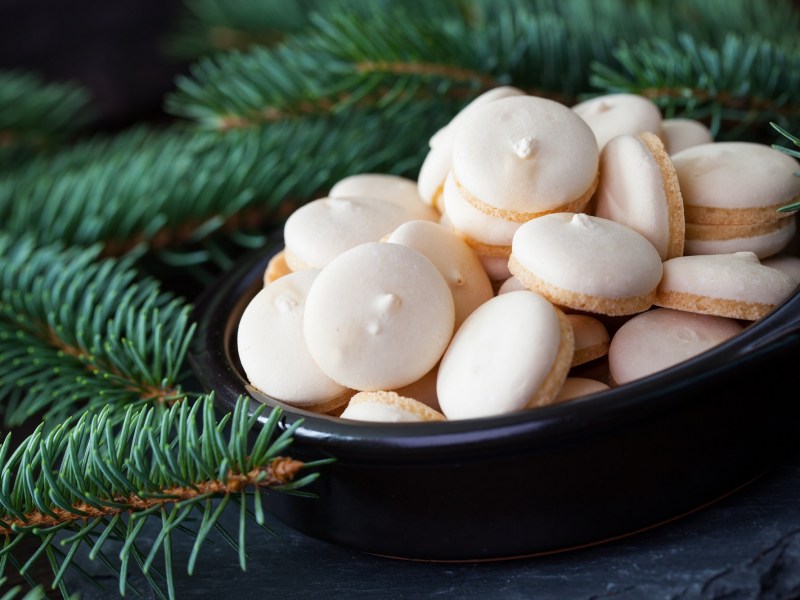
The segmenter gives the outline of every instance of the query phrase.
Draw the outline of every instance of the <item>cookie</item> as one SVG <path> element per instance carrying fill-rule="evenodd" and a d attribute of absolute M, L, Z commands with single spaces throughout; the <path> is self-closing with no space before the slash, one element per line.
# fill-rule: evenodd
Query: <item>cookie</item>
<path fill-rule="evenodd" d="M 763 265 L 780 270 L 781 271 L 791 277 L 796 283 L 800 284 L 800 257 L 782 254 L 780 255 L 772 256 L 761 261 Z"/>
<path fill-rule="evenodd" d="M 756 320 L 762 318 L 793 292 L 796 286 L 793 279 L 781 271 L 762 265 L 756 255 L 750 251 L 729 254 L 686 256 L 664 262 L 664 274 L 658 287 L 655 305 L 690 312 L 747 320 Z"/>
<path fill-rule="evenodd" d="M 433 221 L 438 221 L 439 213 L 430 206 L 425 204 L 419 196 L 417 189 L 417 182 L 400 176 L 385 174 L 365 173 L 349 176 L 339 181 L 331 188 L 328 194 L 328 198 L 369 198 L 389 202 L 404 208 L 409 214 L 410 218 Z"/>
<path fill-rule="evenodd" d="M 574 347 L 572 329 L 565 316 L 540 295 L 527 291 L 517 291 L 493 298 L 474 311 L 456 333 L 441 362 L 437 382 L 437 393 L 442 411 L 448 419 L 462 419 L 504 414 L 551 403 L 560 389 L 569 369 Z"/>
<path fill-rule="evenodd" d="M 594 133 L 598 147 L 601 151 L 609 141 L 619 135 L 636 135 L 642 132 L 650 132 L 660 136 L 661 132 L 662 115 L 658 107 L 651 101 L 643 96 L 622 93 L 605 95 L 590 99 L 573 106 L 572 110 L 585 121 Z"/>
<path fill-rule="evenodd" d="M 706 125 L 699 121 L 691 119 L 681 118 L 672 118 L 670 119 L 663 119 L 661 123 L 661 138 L 664 144 L 666 151 L 671 155 L 691 147 L 699 145 L 713 142 L 712 134 Z"/>
<path fill-rule="evenodd" d="M 800 164 L 794 158 L 767 145 L 747 142 L 720 142 L 695 146 L 679 152 L 671 157 L 677 173 L 684 202 L 686 223 L 713 225 L 745 225 L 789 217 L 791 213 L 778 213 L 776 209 L 795 200 L 800 194 L 800 178 L 794 175 L 800 168 Z"/>
<path fill-rule="evenodd" d="M 728 254 L 738 252 L 753 252 L 760 258 L 766 258 L 778 253 L 787 247 L 796 233 L 796 220 L 793 216 L 789 218 L 781 218 L 763 222 L 740 225 L 707 225 L 687 223 L 686 230 L 685 255 Z"/>
<path fill-rule="evenodd" d="M 500 99 L 479 107 L 466 118 L 459 128 L 453 144 L 452 173 L 460 195 L 483 213 L 510 221 L 524 222 L 549 213 L 583 210 L 597 185 L 599 154 L 592 132 L 583 120 L 568 108 L 554 101 L 531 96 L 518 96 Z"/>
<path fill-rule="evenodd" d="M 452 336 L 455 319 L 454 301 L 448 285 L 431 261 L 415 250 L 399 244 L 375 242 L 360 245 L 341 254 L 319 273 L 307 296 L 303 327 L 310 354 L 323 372 L 343 386 L 360 391 L 394 390 L 417 381 L 432 369 L 440 359 Z"/>
<path fill-rule="evenodd" d="M 741 332 L 743 328 L 736 320 L 723 317 L 659 308 L 634 316 L 618 330 L 611 341 L 609 352 L 609 366 L 613 383 L 620 385 L 644 377 L 692 358 Z"/>
<path fill-rule="evenodd" d="M 421 253 L 433 263 L 449 286 L 455 306 L 455 328 L 457 329 L 470 313 L 493 296 L 492 285 L 480 261 L 464 240 L 454 233 L 435 223 L 427 221 L 411 221 L 401 225 L 384 240 L 387 242 L 405 245 Z"/>
<path fill-rule="evenodd" d="M 412 398 L 405 397 L 390 391 L 372 391 L 370 392 L 361 392 L 353 396 L 345 409 L 341 414 L 341 418 L 364 421 L 397 423 L 403 422 L 440 421 L 446 420 L 443 414 Z"/>
<path fill-rule="evenodd" d="M 584 396 L 608 390 L 610 387 L 604 383 L 593 379 L 577 377 L 569 377 L 565 380 L 561 389 L 553 402 L 558 403 Z"/>
<path fill-rule="evenodd" d="M 294 406 L 325 412 L 347 402 L 350 394 L 346 387 L 335 382 L 320 369 L 309 353 L 303 332 L 304 308 L 308 292 L 320 271 L 314 270 L 306 270 L 289 274 L 266 286 L 247 305 L 239 323 L 237 331 L 237 345 L 240 361 L 250 384 L 267 395 Z"/>
<path fill-rule="evenodd" d="M 609 347 L 610 337 L 606 328 L 601 321 L 588 315 L 570 314 L 566 316 L 573 329 L 574 339 L 574 352 L 571 366 L 575 367 L 606 355 Z"/>
<path fill-rule="evenodd" d="M 553 303 L 577 310 L 614 316 L 633 314 L 648 309 L 653 303 L 662 272 L 661 259 L 653 245 L 639 233 L 617 222 L 580 213 L 556 213 L 532 220 L 520 227 L 513 239 L 509 268 L 512 274 L 529 289 L 540 293 Z"/>
<path fill-rule="evenodd" d="M 653 133 L 645 132 L 634 136 L 621 134 L 608 142 L 601 153 L 599 185 L 593 199 L 595 215 L 621 223 L 640 233 L 654 245 L 662 260 L 683 255 L 685 232 L 683 202 L 675 170 L 661 140 Z"/>
<path fill-rule="evenodd" d="M 285 250 L 281 250 L 272 257 L 269 261 L 263 277 L 264 285 L 267 285 L 284 276 L 292 272 L 287 263 L 285 257 Z"/>

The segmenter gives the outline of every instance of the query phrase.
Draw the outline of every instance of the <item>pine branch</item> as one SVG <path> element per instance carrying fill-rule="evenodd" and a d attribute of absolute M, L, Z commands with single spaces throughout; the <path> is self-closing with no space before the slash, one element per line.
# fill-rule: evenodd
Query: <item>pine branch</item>
<path fill-rule="evenodd" d="M 38 76 L 30 72 L 0 70 L 0 166 L 9 153 L 8 149 L 20 147 L 33 147 L 40 148 L 55 140 L 61 139 L 87 124 L 90 119 L 89 94 L 85 89 L 69 83 L 46 83 Z"/>
<path fill-rule="evenodd" d="M 171 536 L 179 531 L 189 532 L 196 539 L 187 563 L 191 574 L 199 552 L 212 529 L 218 530 L 236 549 L 242 568 L 246 568 L 245 527 L 248 517 L 264 526 L 262 500 L 256 490 L 268 488 L 292 492 L 315 480 L 316 473 L 297 478 L 303 469 L 313 466 L 279 455 L 289 446 L 294 428 L 289 428 L 275 438 L 280 412 L 274 410 L 263 425 L 258 421 L 266 406 L 260 405 L 248 416 L 249 400 L 239 399 L 234 411 L 217 420 L 211 395 L 190 404 L 187 400 L 161 413 L 152 407 L 129 407 L 122 422 L 116 426 L 109 406 L 100 413 L 68 420 L 45 435 L 40 427 L 13 452 L 8 435 L 0 450 L 0 535 L 4 535 L 0 566 L 16 565 L 23 576 L 41 553 L 66 548 L 61 559 L 52 561 L 53 574 L 52 589 L 61 588 L 66 593 L 63 577 L 81 546 L 88 550 L 90 559 L 100 558 L 119 578 L 119 594 L 126 594 L 130 559 L 135 560 L 153 588 L 164 598 L 158 578 L 166 581 L 168 598 L 173 598 Z M 231 502 L 241 504 L 240 530 L 234 539 L 220 526 L 219 517 Z M 136 544 L 145 523 L 157 526 L 161 526 L 149 550 Z M 31 556 L 20 556 L 20 541 L 33 538 L 38 544 Z M 117 541 L 119 568 L 105 552 L 109 540 Z M 194 533 L 181 526 L 192 514 L 201 517 Z M 160 553 L 164 562 L 163 577 L 157 576 L 154 562 Z M 253 514 L 244 507 L 253 501 Z"/>
<path fill-rule="evenodd" d="M 615 54 L 621 65 L 620 71 L 596 63 L 593 84 L 607 92 L 625 92 L 641 94 L 650 98 L 662 108 L 667 116 L 682 116 L 709 121 L 713 133 L 724 138 L 738 139 L 755 137 L 753 129 L 774 120 L 787 128 L 800 125 L 800 105 L 796 100 L 800 95 L 800 45 L 785 48 L 754 34 L 746 39 L 729 33 L 718 48 L 683 33 L 674 44 L 663 40 L 646 41 L 631 45 L 622 43 Z M 723 128 L 725 123 L 734 125 Z"/>
<path fill-rule="evenodd" d="M 181 300 L 161 292 L 157 281 L 140 278 L 132 266 L 133 258 L 97 260 L 100 248 L 80 249 L 51 245 L 37 248 L 29 239 L 14 242 L 4 235 L 0 240 L 0 253 L 4 258 L 0 266 L 0 395 L 5 422 L 14 427 L 38 412 L 52 424 L 63 421 L 67 416 L 109 405 L 119 409 L 131 403 L 169 404 L 183 396 L 179 382 L 194 327 L 189 321 L 189 307 Z"/>
<path fill-rule="evenodd" d="M 800 159 L 800 139 L 775 123 L 773 122 L 769 124 L 782 136 L 793 144 L 797 149 L 785 147 L 774 143 L 773 148 L 783 152 L 797 159 Z M 792 212 L 800 210 L 800 199 L 795 199 L 795 201 L 778 209 L 783 212 Z M 800 170 L 795 175 L 800 177 Z"/>
<path fill-rule="evenodd" d="M 184 268 L 213 261 L 224 264 L 225 257 L 217 257 L 221 238 L 249 244 L 247 234 L 283 219 L 294 206 L 311 199 L 348 174 L 373 170 L 402 174 L 415 173 L 427 149 L 417 133 L 421 130 L 434 132 L 442 115 L 421 102 L 414 109 L 395 116 L 379 110 L 355 111 L 332 117 L 312 117 L 283 121 L 255 130 L 237 130 L 221 135 L 211 132 L 193 133 L 177 129 L 156 132 L 135 129 L 114 139 L 91 140 L 52 158 L 38 160 L 0 182 L 0 220 L 13 236 L 31 236 L 38 244 L 54 240 L 66 245 L 103 245 L 105 254 L 120 255 L 142 245 L 167 263 Z"/>

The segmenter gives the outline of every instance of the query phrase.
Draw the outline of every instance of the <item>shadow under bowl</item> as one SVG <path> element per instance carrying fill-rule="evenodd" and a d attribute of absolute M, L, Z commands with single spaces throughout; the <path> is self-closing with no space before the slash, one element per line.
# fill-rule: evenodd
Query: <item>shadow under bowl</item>
<path fill-rule="evenodd" d="M 741 334 L 691 360 L 624 386 L 561 404 L 497 417 L 433 423 L 365 423 L 316 414 L 284 405 L 247 385 L 236 351 L 236 329 L 243 310 L 262 285 L 262 275 L 269 259 L 283 247 L 280 239 L 270 247 L 251 256 L 217 282 L 198 300 L 195 315 L 199 325 L 190 359 L 201 384 L 215 391 L 218 405 L 230 411 L 240 395 L 250 395 L 253 409 L 260 403 L 283 407 L 282 427 L 302 419 L 288 453 L 301 460 L 335 457 L 309 489 L 318 499 L 270 492 L 268 502 L 270 512 L 304 534 L 366 552 L 410 559 L 454 561 L 499 559 L 565 550 L 622 536 L 668 521 L 716 500 L 753 479 L 797 447 L 800 419 L 800 292 L 796 292 L 765 318 L 747 327 Z"/>

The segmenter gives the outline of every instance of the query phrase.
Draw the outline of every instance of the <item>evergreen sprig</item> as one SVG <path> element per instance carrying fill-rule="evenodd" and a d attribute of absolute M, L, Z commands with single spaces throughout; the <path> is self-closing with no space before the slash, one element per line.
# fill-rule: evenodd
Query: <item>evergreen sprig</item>
<path fill-rule="evenodd" d="M 130 563 L 135 562 L 159 597 L 174 598 L 174 559 L 171 548 L 172 535 L 180 531 L 195 538 L 187 568 L 191 574 L 202 546 L 214 529 L 234 548 L 243 571 L 246 566 L 246 525 L 249 519 L 264 527 L 265 518 L 261 490 L 268 488 L 295 493 L 316 478 L 317 472 L 300 476 L 304 470 L 321 463 L 304 463 L 280 456 L 290 444 L 294 426 L 276 436 L 280 410 L 274 410 L 262 425 L 259 420 L 266 407 L 261 404 L 249 415 L 250 400 L 239 399 L 233 412 L 217 419 L 212 395 L 193 402 L 184 401 L 163 412 L 151 407 L 128 407 L 120 424 L 109 406 L 97 414 L 68 419 L 46 434 L 41 426 L 14 450 L 7 435 L 0 449 L 0 534 L 4 538 L 0 552 L 0 576 L 9 569 L 24 577 L 40 557 L 48 559 L 54 575 L 50 586 L 68 597 L 64 576 L 82 546 L 88 550 L 90 559 L 99 559 L 119 580 L 119 594 L 127 592 Z M 219 524 L 219 516 L 231 505 L 239 505 L 239 533 L 234 537 Z M 147 522 L 159 528 L 149 550 L 136 543 L 138 537 Z M 23 540 L 35 539 L 35 550 L 28 556 L 21 551 Z M 107 554 L 111 544 L 118 556 L 116 562 Z M 158 570 L 154 563 L 160 554 L 164 569 Z"/>
<path fill-rule="evenodd" d="M 621 66 L 618 70 L 599 63 L 595 63 L 594 85 L 606 92 L 623 92 L 640 94 L 650 98 L 661 107 L 667 116 L 685 116 L 708 121 L 714 134 L 723 138 L 740 139 L 754 133 L 750 129 L 759 124 L 775 121 L 785 126 L 795 126 L 800 120 L 800 47 L 796 43 L 789 49 L 753 33 L 746 38 L 730 33 L 715 47 L 688 34 L 680 34 L 675 42 L 659 39 L 631 44 L 622 43 L 614 53 Z"/>
<path fill-rule="evenodd" d="M 773 147 L 797 159 L 800 159 L 800 138 L 794 135 L 777 124 L 773 122 L 771 125 L 778 133 L 793 144 L 796 148 L 791 148 L 775 144 Z M 789 212 L 800 211 L 800 198 L 796 198 L 794 201 L 780 208 L 779 211 L 784 212 Z M 800 177 L 800 170 L 795 175 Z"/>
<path fill-rule="evenodd" d="M 132 258 L 98 260 L 99 248 L 67 248 L 57 244 L 37 248 L 29 238 L 13 242 L 7 235 L 0 238 L 0 340 L 0 400 L 5 424 L 17 426 L 32 415 L 39 414 L 52 426 L 77 413 L 109 405 L 119 410 L 113 414 L 120 418 L 125 405 L 135 403 L 168 404 L 183 396 L 179 382 L 183 374 L 185 358 L 194 328 L 189 319 L 189 307 L 183 300 L 162 292 L 158 281 L 141 277 L 132 266 Z"/>
<path fill-rule="evenodd" d="M 88 123 L 91 118 L 90 101 L 89 93 L 83 88 L 71 83 L 48 83 L 34 73 L 22 71 L 8 71 L 0 70 L 0 162 L 9 150 L 19 147 L 42 147 L 69 134 L 73 133 Z"/>

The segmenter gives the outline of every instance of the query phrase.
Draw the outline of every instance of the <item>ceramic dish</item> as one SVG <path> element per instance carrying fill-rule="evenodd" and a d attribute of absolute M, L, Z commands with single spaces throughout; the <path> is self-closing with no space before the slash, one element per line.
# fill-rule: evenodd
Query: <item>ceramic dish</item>
<path fill-rule="evenodd" d="M 303 418 L 290 453 L 300 459 L 336 457 L 313 486 L 316 500 L 272 493 L 268 505 L 271 513 L 305 534 L 363 551 L 395 557 L 430 560 L 488 560 L 564 550 L 636 532 L 690 512 L 734 490 L 761 474 L 795 446 L 800 428 L 800 291 L 738 336 L 687 362 L 621 387 L 562 404 L 499 417 L 437 423 L 399 424 L 361 423 L 285 407 L 284 425 Z M 239 394 L 250 394 L 254 403 L 281 404 L 249 387 L 243 375 L 236 352 L 236 328 L 244 307 L 262 285 L 261 277 L 269 259 L 283 244 L 277 241 L 227 274 L 200 299 L 195 310 L 199 325 L 191 360 L 203 386 L 215 390 L 220 408 L 231 409 Z"/>

